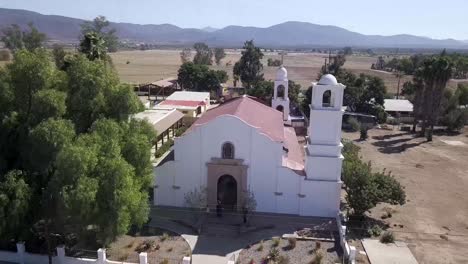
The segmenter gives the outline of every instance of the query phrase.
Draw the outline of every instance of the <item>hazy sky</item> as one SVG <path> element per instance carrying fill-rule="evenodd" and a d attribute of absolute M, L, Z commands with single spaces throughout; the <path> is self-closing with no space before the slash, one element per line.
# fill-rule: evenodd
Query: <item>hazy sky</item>
<path fill-rule="evenodd" d="M 105 15 L 109 20 L 117 22 L 127 22 L 143 24 L 153 24 L 170 23 L 178 26 L 200 28 L 207 26 L 219 28 L 229 25 L 237 25 L 265 27 L 287 21 L 301 21 L 327 25 L 334 25 L 365 34 L 375 34 L 388 35 L 404 33 L 439 38 L 445 38 L 468 39 L 468 0 L 320 0 L 181 0 L 0 0 L 0 7 L 9 8 L 25 9 L 46 14 L 54 14 L 79 18 L 90 19 L 100 15 Z"/>

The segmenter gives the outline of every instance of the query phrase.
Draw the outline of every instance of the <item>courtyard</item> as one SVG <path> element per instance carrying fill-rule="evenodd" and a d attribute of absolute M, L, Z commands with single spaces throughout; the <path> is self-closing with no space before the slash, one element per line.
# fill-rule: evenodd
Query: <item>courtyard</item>
<path fill-rule="evenodd" d="M 255 263 L 267 256 L 272 248 L 272 241 L 278 239 L 280 240 L 277 246 L 280 255 L 288 256 L 290 263 L 298 263 L 294 260 L 303 253 L 307 253 L 304 257 L 312 259 L 318 241 L 326 261 L 323 263 L 333 263 L 342 257 L 342 252 L 339 242 L 335 219 L 327 218 L 303 217 L 290 215 L 268 214 L 256 214 L 251 216 L 247 226 L 242 225 L 242 215 L 234 212 L 225 212 L 222 217 L 217 217 L 214 212 L 206 214 L 201 218 L 196 215 L 190 209 L 167 207 L 153 207 L 151 214 L 152 219 L 149 225 L 159 227 L 176 232 L 186 239 L 192 250 L 192 263 L 214 264 L 225 263 L 229 260 L 239 260 L 235 263 L 250 264 L 250 260 L 254 259 Z M 293 248 L 288 248 L 289 242 L 285 235 L 292 234 L 298 230 L 313 230 L 313 239 L 305 240 L 297 239 L 297 246 Z M 263 249 L 258 251 L 259 243 L 263 243 Z"/>

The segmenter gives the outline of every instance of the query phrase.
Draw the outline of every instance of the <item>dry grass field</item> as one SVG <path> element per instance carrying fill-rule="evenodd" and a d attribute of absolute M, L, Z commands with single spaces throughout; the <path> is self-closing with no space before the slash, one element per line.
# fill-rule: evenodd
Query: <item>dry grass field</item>
<path fill-rule="evenodd" d="M 177 75 L 178 69 L 181 63 L 179 54 L 181 50 L 148 50 L 146 51 L 124 51 L 111 54 L 114 63 L 123 81 L 131 83 L 140 83 L 151 82 Z M 289 79 L 299 83 L 304 89 L 310 86 L 311 82 L 316 80 L 321 67 L 328 55 L 316 53 L 288 53 L 284 58 L 284 65 L 288 68 Z M 355 73 L 364 73 L 380 77 L 384 80 L 388 91 L 391 93 L 396 93 L 398 80 L 393 74 L 385 72 L 370 70 L 371 65 L 376 61 L 376 57 L 364 56 L 349 56 L 344 67 L 345 68 Z M 230 76 L 229 84 L 232 84 L 232 71 L 234 63 L 238 61 L 240 57 L 240 51 L 228 50 L 226 58 L 223 59 L 220 66 L 213 65 L 212 68 L 225 70 Z M 264 68 L 264 74 L 266 79 L 274 79 L 277 67 L 266 67 L 268 58 L 277 59 L 281 57 L 276 53 L 270 53 L 266 52 L 263 60 Z M 410 75 L 401 80 L 401 85 L 407 80 L 411 80 Z M 454 87 L 456 84 L 452 80 L 448 86 Z"/>
<path fill-rule="evenodd" d="M 465 132 L 459 135 L 439 135 L 434 137 L 434 141 L 429 143 L 425 142 L 424 138 L 414 138 L 413 135 L 396 130 L 392 131 L 374 129 L 369 131 L 369 139 L 365 141 L 358 141 L 359 133 L 344 133 L 343 137 L 353 140 L 360 147 L 363 159 L 372 161 L 374 169 L 388 169 L 400 181 L 405 188 L 407 196 L 407 203 L 402 206 L 391 206 L 383 204 L 372 210 L 371 216 L 379 220 L 385 211 L 392 210 L 392 217 L 385 219 L 398 240 L 407 242 L 414 255 L 420 263 L 468 263 L 468 191 L 468 165 L 466 157 L 468 156 L 468 128 Z"/>

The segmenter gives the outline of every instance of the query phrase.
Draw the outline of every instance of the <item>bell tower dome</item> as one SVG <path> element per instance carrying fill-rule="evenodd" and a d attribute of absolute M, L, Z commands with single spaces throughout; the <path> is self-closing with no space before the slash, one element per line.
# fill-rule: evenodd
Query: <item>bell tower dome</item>
<path fill-rule="evenodd" d="M 289 119 L 290 108 L 290 103 L 288 95 L 288 74 L 286 69 L 282 65 L 277 71 L 275 80 L 274 85 L 274 92 L 272 102 L 272 107 L 279 111 L 283 112 L 283 120 L 286 121 Z"/>
<path fill-rule="evenodd" d="M 343 146 L 341 142 L 341 134 L 342 118 L 344 110 L 342 109 L 343 97 L 345 86 L 337 82 L 336 78 L 332 74 L 327 74 L 322 76 L 318 83 L 313 85 L 310 109 L 310 116 L 308 132 L 308 140 L 306 150 L 307 154 L 306 161 L 306 173 L 308 179 L 328 181 L 340 181 L 342 161 L 343 159 L 341 152 Z"/>

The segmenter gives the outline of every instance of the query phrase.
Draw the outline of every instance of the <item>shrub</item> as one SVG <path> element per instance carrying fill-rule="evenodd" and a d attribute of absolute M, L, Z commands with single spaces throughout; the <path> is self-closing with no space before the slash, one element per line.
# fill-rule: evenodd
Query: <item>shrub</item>
<path fill-rule="evenodd" d="M 308 263 L 310 264 L 321 264 L 323 262 L 324 254 L 322 250 L 320 249 L 316 251 L 315 254 L 314 258 Z"/>
<path fill-rule="evenodd" d="M 269 252 L 266 258 L 267 263 L 272 262 L 276 262 L 278 261 L 280 257 L 280 253 L 278 249 L 276 248 L 272 248 Z"/>
<path fill-rule="evenodd" d="M 263 244 L 263 240 L 262 240 L 257 248 L 257 251 L 263 251 L 264 245 Z"/>
<path fill-rule="evenodd" d="M 280 238 L 278 237 L 273 237 L 272 240 L 272 247 L 278 247 L 280 244 Z"/>
<path fill-rule="evenodd" d="M 319 251 L 321 248 L 321 243 L 320 241 L 316 241 L 315 244 L 315 248 L 314 248 L 308 252 L 310 253 L 308 254 L 314 254 L 314 253 Z"/>
<path fill-rule="evenodd" d="M 131 63 L 130 62 L 128 59 L 126 62 L 127 65 Z"/>
<path fill-rule="evenodd" d="M 348 123 L 350 126 L 351 131 L 356 132 L 360 130 L 361 125 L 357 119 L 353 117 L 351 117 L 348 119 Z"/>
<path fill-rule="evenodd" d="M 346 146 L 353 143 L 345 142 L 344 155 L 345 159 L 343 163 L 342 177 L 346 194 L 345 198 L 348 205 L 352 210 L 354 215 L 361 216 L 367 211 L 374 207 L 379 203 L 388 203 L 394 205 L 398 204 L 403 205 L 406 201 L 406 195 L 403 186 L 388 172 L 385 169 L 380 172 L 372 172 L 372 167 L 370 162 L 367 163 L 362 161 L 359 156 L 359 153 L 357 148 Z"/>
<path fill-rule="evenodd" d="M 175 130 L 175 135 L 176 137 L 180 137 L 187 129 L 187 127 L 183 126 Z"/>
<path fill-rule="evenodd" d="M 168 259 L 164 259 L 159 263 L 162 264 L 169 264 L 169 260 Z"/>
<path fill-rule="evenodd" d="M 160 157 L 170 149 L 174 143 L 172 139 L 169 139 L 169 140 L 162 145 L 162 146 L 157 149 L 155 153 L 155 157 L 158 158 Z"/>
<path fill-rule="evenodd" d="M 172 252 L 173 251 L 173 247 L 171 247 L 167 249 L 167 252 Z"/>
<path fill-rule="evenodd" d="M 368 136 L 368 127 L 364 125 L 361 125 L 360 132 L 360 140 L 367 140 Z"/>
<path fill-rule="evenodd" d="M 169 234 L 165 232 L 164 232 L 162 236 L 160 237 L 160 241 L 163 242 L 169 239 Z"/>
<path fill-rule="evenodd" d="M 394 241 L 394 236 L 392 232 L 390 231 L 386 231 L 386 233 L 385 231 L 380 239 L 380 242 L 385 244 L 389 243 L 393 243 Z"/>
<path fill-rule="evenodd" d="M 294 237 L 289 237 L 288 240 L 288 245 L 289 249 L 294 249 L 296 247 L 297 239 Z"/>
<path fill-rule="evenodd" d="M 377 225 L 375 225 L 373 226 L 367 230 L 367 231 L 369 235 L 370 236 L 377 237 L 381 235 L 382 231 L 381 227 Z"/>

